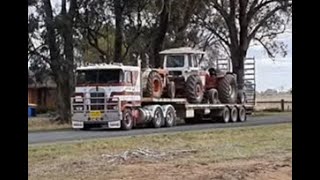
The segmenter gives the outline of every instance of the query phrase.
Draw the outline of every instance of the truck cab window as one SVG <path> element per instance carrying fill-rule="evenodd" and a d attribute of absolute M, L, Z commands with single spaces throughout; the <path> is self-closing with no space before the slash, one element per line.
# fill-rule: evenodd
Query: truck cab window
<path fill-rule="evenodd" d="M 125 71 L 125 83 L 132 83 L 132 72 L 129 71 Z"/>

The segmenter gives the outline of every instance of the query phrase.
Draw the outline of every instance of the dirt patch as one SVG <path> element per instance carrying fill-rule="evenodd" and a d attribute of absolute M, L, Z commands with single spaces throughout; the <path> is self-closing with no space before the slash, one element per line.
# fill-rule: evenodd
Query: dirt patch
<path fill-rule="evenodd" d="M 283 159 L 279 159 L 275 161 L 268 159 L 257 158 L 248 160 L 245 159 L 220 162 L 216 163 L 196 163 L 192 162 L 181 164 L 172 164 L 168 162 L 164 163 L 148 164 L 144 163 L 127 165 L 123 165 L 118 168 L 121 170 L 109 174 L 109 179 L 134 179 L 149 180 L 147 179 L 160 180 L 172 179 L 181 180 L 192 180 L 196 179 L 201 180 L 207 180 L 211 179 L 222 180 L 240 180 L 244 179 L 249 180 L 288 180 L 292 178 L 292 167 L 291 158 Z"/>
<path fill-rule="evenodd" d="M 168 160 L 174 159 L 179 157 L 183 157 L 184 155 L 188 155 L 193 154 L 198 152 L 198 150 L 189 149 L 185 150 L 181 150 L 163 151 L 152 150 L 144 148 L 138 148 L 140 149 L 136 149 L 123 152 L 124 153 L 109 155 L 111 154 L 102 154 L 101 157 L 106 160 L 107 163 L 111 163 L 112 165 L 119 164 L 133 164 L 139 162 L 154 162 Z"/>

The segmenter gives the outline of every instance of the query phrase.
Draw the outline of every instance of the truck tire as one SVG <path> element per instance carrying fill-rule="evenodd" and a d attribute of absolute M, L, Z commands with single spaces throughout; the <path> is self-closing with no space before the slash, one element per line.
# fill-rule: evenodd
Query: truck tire
<path fill-rule="evenodd" d="M 147 83 L 146 92 L 146 96 L 149 97 L 160 98 L 162 96 L 163 88 L 163 83 L 161 75 L 157 72 L 155 71 L 151 71 L 148 76 Z"/>
<path fill-rule="evenodd" d="M 158 107 L 154 110 L 154 112 L 152 120 L 152 126 L 155 128 L 160 128 L 164 121 L 164 117 L 163 112 L 161 107 L 160 106 Z"/>
<path fill-rule="evenodd" d="M 247 117 L 247 115 L 245 107 L 241 106 L 240 106 L 238 110 L 238 120 L 239 122 L 243 122 L 246 121 Z"/>
<path fill-rule="evenodd" d="M 169 106 L 167 110 L 164 118 L 165 120 L 165 127 L 170 127 L 175 126 L 176 122 L 176 114 L 175 110 L 173 106 Z"/>
<path fill-rule="evenodd" d="M 237 122 L 238 118 L 238 110 L 234 105 L 232 108 L 231 106 L 230 113 L 230 121 L 233 122 Z"/>
<path fill-rule="evenodd" d="M 215 89 L 211 89 L 207 91 L 207 98 L 209 102 L 209 104 L 218 104 L 219 102 L 218 91 Z"/>
<path fill-rule="evenodd" d="M 133 125 L 133 118 L 131 109 L 127 108 L 125 108 L 125 110 L 123 112 L 123 118 L 121 122 L 121 129 L 125 130 L 129 130 L 132 129 Z"/>
<path fill-rule="evenodd" d="M 202 102 L 204 93 L 203 86 L 202 82 L 199 76 L 197 75 L 190 75 L 187 80 L 186 83 L 186 94 L 188 102 L 193 103 L 197 103 L 197 104 Z"/>
<path fill-rule="evenodd" d="M 228 123 L 230 120 L 230 111 L 228 107 L 225 107 L 222 111 L 221 113 L 220 120 L 221 121 L 224 123 Z"/>
<path fill-rule="evenodd" d="M 167 86 L 167 96 L 170 98 L 174 98 L 175 96 L 176 91 L 175 87 L 175 83 L 173 81 L 169 81 L 168 85 Z"/>
<path fill-rule="evenodd" d="M 237 83 L 235 78 L 236 77 L 231 74 L 226 74 L 220 81 L 218 85 L 218 89 L 219 99 L 222 103 L 230 103 L 228 104 L 236 103 L 237 97 Z"/>

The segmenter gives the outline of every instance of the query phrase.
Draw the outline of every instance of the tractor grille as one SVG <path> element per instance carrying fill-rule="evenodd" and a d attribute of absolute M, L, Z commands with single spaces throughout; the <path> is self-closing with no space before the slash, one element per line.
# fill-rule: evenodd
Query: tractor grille
<path fill-rule="evenodd" d="M 93 110 L 104 110 L 105 93 L 97 92 L 93 92 L 95 93 L 90 93 L 90 97 L 91 97 L 90 102 L 91 106 L 90 104 L 90 109 Z"/>

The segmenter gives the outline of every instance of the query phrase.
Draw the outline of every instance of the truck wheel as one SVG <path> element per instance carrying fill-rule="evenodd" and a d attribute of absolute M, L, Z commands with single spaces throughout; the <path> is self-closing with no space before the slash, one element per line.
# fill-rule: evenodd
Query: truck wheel
<path fill-rule="evenodd" d="M 152 124 L 154 128 L 160 128 L 163 123 L 164 119 L 163 111 L 162 111 L 161 107 L 157 107 L 154 112 L 154 114 L 152 120 Z"/>
<path fill-rule="evenodd" d="M 166 112 L 165 117 L 165 127 L 171 127 L 175 125 L 176 123 L 176 114 L 175 109 L 171 106 L 169 106 Z"/>
<path fill-rule="evenodd" d="M 230 111 L 228 107 L 225 107 L 222 111 L 220 118 L 222 122 L 227 123 L 229 122 L 230 118 Z"/>
<path fill-rule="evenodd" d="M 218 85 L 219 100 L 223 103 L 236 103 L 237 97 L 237 83 L 235 78 L 236 77 L 231 74 L 226 74 L 220 81 Z"/>
<path fill-rule="evenodd" d="M 238 110 L 235 106 L 231 108 L 230 111 L 230 121 L 233 122 L 237 122 L 238 118 Z"/>
<path fill-rule="evenodd" d="M 246 121 L 247 117 L 246 110 L 243 106 L 240 106 L 238 110 L 238 121 L 240 122 L 242 122 Z"/>
<path fill-rule="evenodd" d="M 146 96 L 149 97 L 160 98 L 162 94 L 163 90 L 163 83 L 161 75 L 157 72 L 152 70 L 148 76 L 146 91 Z"/>
<path fill-rule="evenodd" d="M 133 125 L 133 118 L 131 109 L 127 108 L 125 108 L 125 110 L 123 112 L 123 120 L 121 122 L 121 129 L 125 130 L 129 130 L 132 129 Z"/>
<path fill-rule="evenodd" d="M 186 94 L 188 102 L 193 103 L 201 103 L 203 98 L 204 91 L 203 89 L 203 85 L 199 76 L 197 75 L 190 75 L 187 80 L 186 83 Z"/>
<path fill-rule="evenodd" d="M 208 89 L 207 96 L 208 101 L 209 99 L 209 104 L 217 104 L 219 103 L 218 92 L 216 89 L 210 89 L 209 91 Z"/>
<path fill-rule="evenodd" d="M 240 91 L 238 91 L 237 99 L 237 103 L 240 104 L 245 104 L 247 102 L 246 97 L 246 95 L 244 91 L 242 90 Z"/>
<path fill-rule="evenodd" d="M 170 98 L 174 98 L 175 96 L 176 91 L 175 87 L 175 83 L 172 81 L 170 81 L 167 86 L 167 96 Z"/>

